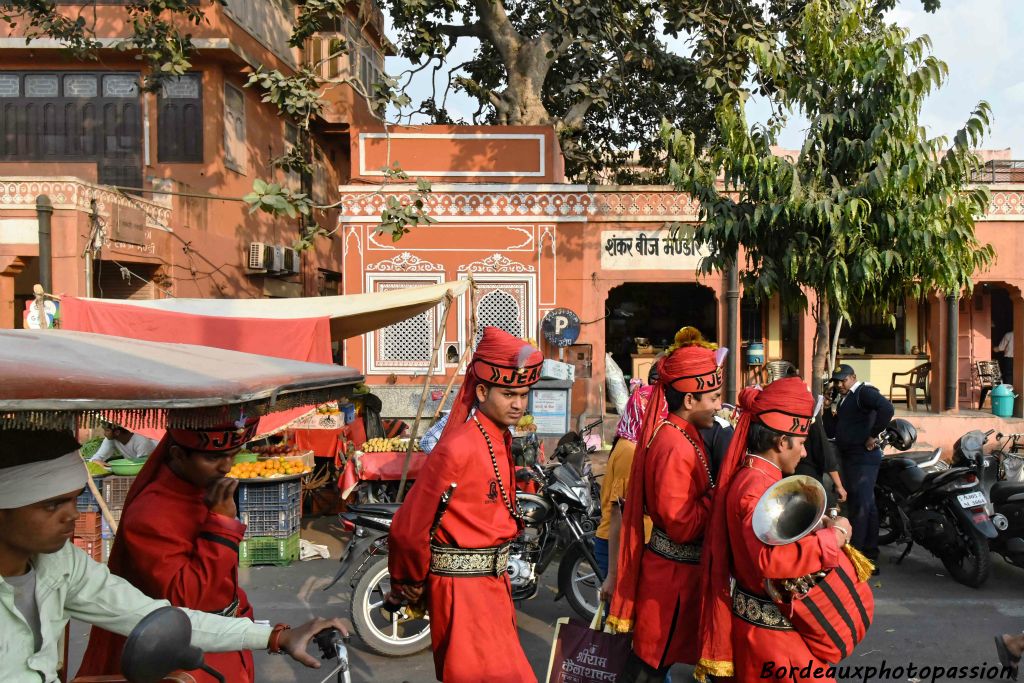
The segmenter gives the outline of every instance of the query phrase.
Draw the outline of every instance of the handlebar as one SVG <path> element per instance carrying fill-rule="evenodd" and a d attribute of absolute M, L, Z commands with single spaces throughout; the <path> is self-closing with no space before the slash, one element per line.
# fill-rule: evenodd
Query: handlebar
<path fill-rule="evenodd" d="M 589 432 L 603 423 L 604 419 L 600 418 L 583 428 L 582 432 Z"/>

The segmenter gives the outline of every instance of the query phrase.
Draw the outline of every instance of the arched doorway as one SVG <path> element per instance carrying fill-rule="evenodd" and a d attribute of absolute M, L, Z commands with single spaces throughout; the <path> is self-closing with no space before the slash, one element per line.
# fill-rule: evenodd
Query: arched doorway
<path fill-rule="evenodd" d="M 675 333 L 685 325 L 695 326 L 709 339 L 718 339 L 718 309 L 714 290 L 695 283 L 677 283 L 636 282 L 623 284 L 611 289 L 606 300 L 605 345 L 607 351 L 627 376 L 633 375 L 633 355 L 637 353 L 637 339 L 648 340 L 653 349 L 662 349 L 671 344 Z M 640 376 L 646 382 L 646 376 Z"/>

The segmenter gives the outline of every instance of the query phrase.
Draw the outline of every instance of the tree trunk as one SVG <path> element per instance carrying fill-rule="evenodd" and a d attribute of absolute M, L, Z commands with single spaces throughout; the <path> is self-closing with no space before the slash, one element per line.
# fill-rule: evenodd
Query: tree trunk
<path fill-rule="evenodd" d="M 830 346 L 829 307 L 827 297 L 824 292 L 816 292 L 816 301 L 813 316 L 816 323 L 813 360 L 812 365 L 813 374 L 812 381 L 812 392 L 818 395 L 823 393 L 823 381 L 826 374 L 831 368 L 826 367 L 829 355 Z"/>

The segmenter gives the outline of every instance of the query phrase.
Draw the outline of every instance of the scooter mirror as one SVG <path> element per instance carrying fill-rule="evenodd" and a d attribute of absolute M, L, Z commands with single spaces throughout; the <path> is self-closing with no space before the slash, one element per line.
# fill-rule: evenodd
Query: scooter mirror
<path fill-rule="evenodd" d="M 121 667 L 123 675 L 131 683 L 158 683 L 172 671 L 197 669 L 203 667 L 203 651 L 190 645 L 192 628 L 190 620 L 182 610 L 170 606 L 157 609 L 142 619 L 131 632 L 122 651 Z"/>

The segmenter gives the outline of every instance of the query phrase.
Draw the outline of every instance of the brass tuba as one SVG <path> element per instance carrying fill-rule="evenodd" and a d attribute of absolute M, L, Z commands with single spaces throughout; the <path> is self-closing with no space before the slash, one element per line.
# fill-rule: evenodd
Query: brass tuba
<path fill-rule="evenodd" d="M 812 477 L 794 474 L 779 481 L 766 490 L 755 507 L 752 520 L 753 530 L 758 539 L 769 545 L 783 545 L 795 542 L 820 528 L 826 511 L 827 499 L 825 490 L 821 483 Z M 808 592 L 827 572 L 819 571 L 804 576 L 776 581 L 765 579 L 765 590 L 776 603 L 782 601 L 778 583 L 785 592 L 803 594 Z"/>

